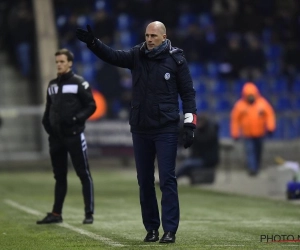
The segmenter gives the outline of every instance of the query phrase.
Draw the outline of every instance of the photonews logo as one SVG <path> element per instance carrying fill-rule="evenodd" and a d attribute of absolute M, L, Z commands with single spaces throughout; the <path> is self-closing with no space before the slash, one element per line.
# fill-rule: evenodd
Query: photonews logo
<path fill-rule="evenodd" d="M 282 234 L 282 235 L 277 234 L 271 235 L 260 235 L 260 242 L 267 243 L 286 243 L 299 242 L 300 244 L 300 235 L 286 235 Z"/>

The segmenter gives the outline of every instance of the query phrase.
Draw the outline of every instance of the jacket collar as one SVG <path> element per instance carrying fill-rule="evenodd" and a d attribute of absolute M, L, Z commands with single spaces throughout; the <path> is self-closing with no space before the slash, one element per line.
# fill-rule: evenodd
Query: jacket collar
<path fill-rule="evenodd" d="M 58 81 L 62 81 L 66 80 L 70 78 L 74 75 L 74 73 L 72 70 L 64 74 L 62 74 L 57 76 Z"/>
<path fill-rule="evenodd" d="M 160 51 L 160 53 L 159 53 L 152 58 L 155 59 L 162 59 L 168 57 L 169 54 L 175 54 L 184 52 L 182 51 L 183 50 L 175 47 L 172 47 L 171 42 L 169 39 L 166 39 L 166 45 L 164 50 Z M 146 42 L 142 42 L 144 43 L 140 44 L 140 50 L 145 56 L 146 50 L 147 52 Z"/>

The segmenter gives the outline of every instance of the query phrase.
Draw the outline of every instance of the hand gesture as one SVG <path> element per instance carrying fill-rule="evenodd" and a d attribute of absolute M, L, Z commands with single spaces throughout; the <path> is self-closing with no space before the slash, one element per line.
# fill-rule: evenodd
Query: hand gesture
<path fill-rule="evenodd" d="M 93 43 L 95 39 L 95 37 L 91 28 L 90 25 L 87 25 L 87 31 L 83 29 L 79 28 L 76 29 L 76 35 L 79 40 L 87 44 L 88 45 L 94 44 Z"/>

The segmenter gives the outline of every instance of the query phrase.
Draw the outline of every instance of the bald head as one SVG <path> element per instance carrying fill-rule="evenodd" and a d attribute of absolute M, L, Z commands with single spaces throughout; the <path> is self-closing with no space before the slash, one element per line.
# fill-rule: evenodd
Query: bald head
<path fill-rule="evenodd" d="M 149 23 L 146 28 L 145 37 L 148 50 L 151 50 L 156 47 L 162 44 L 162 42 L 166 40 L 166 30 L 165 26 L 162 22 L 156 21 Z"/>
<path fill-rule="evenodd" d="M 163 35 L 164 34 L 166 34 L 166 28 L 164 24 L 162 22 L 158 21 L 154 21 L 154 22 L 149 23 L 146 29 L 146 31 L 148 27 L 149 28 L 155 29 Z"/>

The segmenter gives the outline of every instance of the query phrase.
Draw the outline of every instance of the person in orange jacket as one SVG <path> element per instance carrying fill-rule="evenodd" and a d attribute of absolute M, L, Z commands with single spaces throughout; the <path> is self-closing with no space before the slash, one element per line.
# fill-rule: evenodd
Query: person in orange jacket
<path fill-rule="evenodd" d="M 235 104 L 231 112 L 231 120 L 230 124 L 231 136 L 235 141 L 242 137 L 245 143 L 246 158 L 248 170 L 250 175 L 258 175 L 260 168 L 264 137 L 273 135 L 276 125 L 275 113 L 272 107 L 266 99 L 262 96 L 254 83 L 250 82 L 246 82 L 243 87 L 242 92 L 242 96 Z"/>

